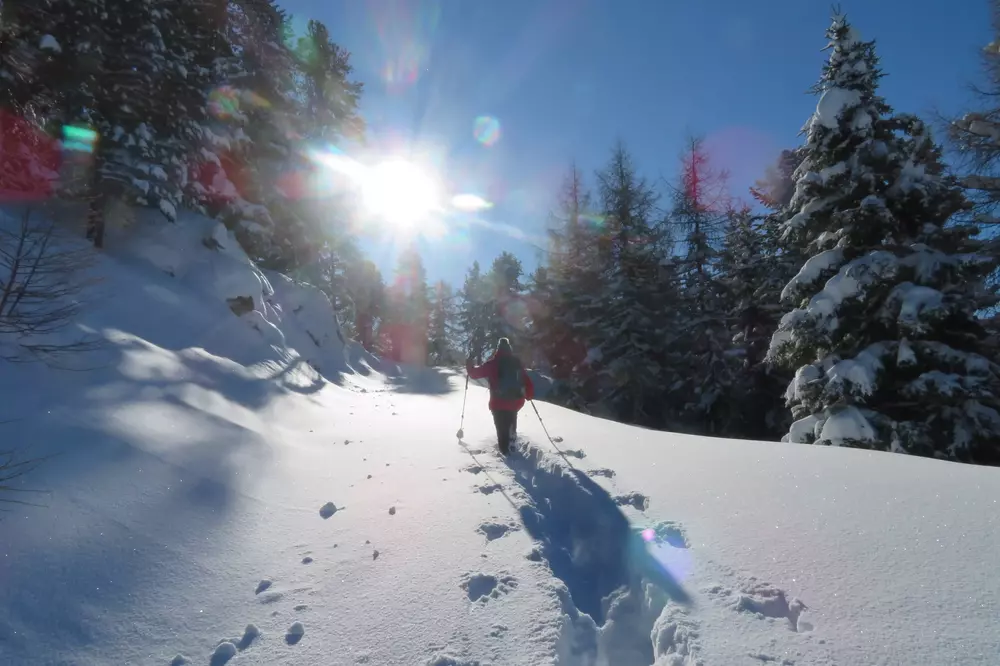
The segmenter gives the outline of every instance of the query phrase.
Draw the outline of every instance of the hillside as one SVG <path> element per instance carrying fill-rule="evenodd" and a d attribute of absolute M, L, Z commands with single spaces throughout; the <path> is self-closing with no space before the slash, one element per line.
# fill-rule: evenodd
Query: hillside
<path fill-rule="evenodd" d="M 521 414 L 519 451 L 506 461 L 496 455 L 484 388 L 470 386 L 462 442 L 457 439 L 465 378 L 449 370 L 393 368 L 344 341 L 322 293 L 253 267 L 225 230 L 204 218 L 183 213 L 175 226 L 140 218 L 108 240 L 79 327 L 105 343 L 73 371 L 26 365 L 0 365 L 0 438 L 48 460 L 15 482 L 40 506 L 12 505 L 0 519 L 0 662 L 7 664 L 355 664 L 663 666 L 672 665 L 993 664 L 1000 652 L 1000 583 L 993 560 L 1000 547 L 1000 470 L 892 454 L 782 443 L 717 440 L 643 430 L 536 403 L 552 443 L 530 406 Z"/>

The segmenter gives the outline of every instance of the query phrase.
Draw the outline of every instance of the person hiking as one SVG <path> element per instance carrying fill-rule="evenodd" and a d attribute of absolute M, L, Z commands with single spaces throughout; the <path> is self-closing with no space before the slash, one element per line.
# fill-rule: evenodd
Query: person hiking
<path fill-rule="evenodd" d="M 492 413 L 497 433 L 499 449 L 504 456 L 509 453 L 511 441 L 516 437 L 517 419 L 518 412 L 524 405 L 526 400 L 532 400 L 534 396 L 534 387 L 520 360 L 515 356 L 508 338 L 499 338 L 495 354 L 480 366 L 475 366 L 471 358 L 467 360 L 467 372 L 471 379 L 488 379 L 490 393 L 489 408 Z"/>

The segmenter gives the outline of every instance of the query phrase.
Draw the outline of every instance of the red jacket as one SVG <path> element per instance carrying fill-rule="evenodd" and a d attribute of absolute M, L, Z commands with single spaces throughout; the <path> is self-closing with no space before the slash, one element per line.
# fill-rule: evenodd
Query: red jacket
<path fill-rule="evenodd" d="M 489 410 L 494 411 L 519 411 L 524 405 L 526 400 L 532 400 L 534 396 L 534 389 L 532 381 L 522 366 L 522 378 L 525 389 L 525 397 L 517 400 L 505 400 L 495 396 L 496 386 L 498 382 L 498 372 L 497 353 L 493 356 L 481 366 L 475 366 L 469 363 L 467 369 L 469 377 L 473 379 L 487 379 L 490 387 L 490 393 Z"/>

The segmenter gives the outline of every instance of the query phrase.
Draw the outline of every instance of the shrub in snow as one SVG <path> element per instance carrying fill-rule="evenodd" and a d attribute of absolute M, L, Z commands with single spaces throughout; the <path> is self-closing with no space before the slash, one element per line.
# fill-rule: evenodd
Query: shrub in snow
<path fill-rule="evenodd" d="M 867 447 L 968 461 L 1000 463 L 1000 368 L 985 355 L 985 332 L 975 312 L 997 303 L 984 286 L 989 264 L 971 228 L 950 222 L 966 204 L 956 184 L 944 174 L 939 151 L 919 119 L 894 114 L 876 92 L 880 73 L 873 42 L 863 42 L 843 17 L 837 16 L 828 32 L 832 52 L 817 90 L 822 97 L 806 129 L 807 138 L 789 212 L 781 227 L 786 242 L 809 258 L 782 292 L 783 301 L 793 308 L 783 316 L 769 347 L 769 359 L 795 372 L 785 395 L 796 420 L 787 436 L 791 441 Z"/>
<path fill-rule="evenodd" d="M 92 349 L 94 341 L 73 332 L 73 325 L 80 311 L 82 294 L 90 282 L 86 275 L 91 256 L 73 240 L 63 237 L 55 223 L 27 208 L 17 216 L 0 213 L 0 360 L 13 361 L 39 359 L 51 362 L 68 353 Z"/>

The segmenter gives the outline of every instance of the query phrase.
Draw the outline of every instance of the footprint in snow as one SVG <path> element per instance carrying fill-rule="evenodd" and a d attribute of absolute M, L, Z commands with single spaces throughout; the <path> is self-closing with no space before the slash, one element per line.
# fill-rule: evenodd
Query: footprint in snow
<path fill-rule="evenodd" d="M 586 457 L 586 453 L 582 450 L 578 449 L 568 449 L 563 452 L 566 456 L 575 458 L 582 459 Z M 557 438 L 555 441 L 559 441 Z"/>
<path fill-rule="evenodd" d="M 210 661 L 210 666 L 222 666 L 231 660 L 237 653 L 246 650 L 260 634 L 259 629 L 252 623 L 247 625 L 242 636 L 237 639 L 225 639 L 220 642 L 212 654 Z"/>
<path fill-rule="evenodd" d="M 788 599 L 785 591 L 766 583 L 759 583 L 752 577 L 730 604 L 733 609 L 739 612 L 747 612 L 755 614 L 759 617 L 786 620 L 791 631 L 800 632 L 805 632 L 813 630 L 814 626 L 800 617 L 807 608 L 805 604 L 795 597 Z"/>
<path fill-rule="evenodd" d="M 301 640 L 305 632 L 303 624 L 301 622 L 295 621 L 289 628 L 286 633 L 285 640 L 290 645 L 295 645 Z"/>
<path fill-rule="evenodd" d="M 223 666 L 233 658 L 237 653 L 237 648 L 232 642 L 224 641 L 217 646 L 210 659 L 210 666 Z"/>
<path fill-rule="evenodd" d="M 485 536 L 488 542 L 501 538 L 510 532 L 520 530 L 518 525 L 511 523 L 503 523 L 488 521 L 483 523 L 478 527 L 477 531 Z"/>
<path fill-rule="evenodd" d="M 323 519 L 327 519 L 334 515 L 338 509 L 333 502 L 328 502 L 322 506 L 319 511 L 320 514 Z"/>
<path fill-rule="evenodd" d="M 618 506 L 631 506 L 639 511 L 645 511 L 649 506 L 649 498 L 642 493 L 634 492 L 629 493 L 617 496 L 614 499 Z"/>
<path fill-rule="evenodd" d="M 494 483 L 496 484 L 488 484 L 476 487 L 476 490 L 480 493 L 487 495 L 491 494 L 502 489 L 502 485 Z"/>
<path fill-rule="evenodd" d="M 190 663 L 187 657 L 181 654 L 177 654 L 170 662 L 170 666 L 184 666 L 189 663 Z"/>
<path fill-rule="evenodd" d="M 312 557 L 311 556 L 307 556 L 302 559 L 302 564 L 309 564 L 313 562 L 314 561 Z"/>
<path fill-rule="evenodd" d="M 473 574 L 465 574 L 461 587 L 465 590 L 470 601 L 486 603 L 489 599 L 496 599 L 503 595 L 508 593 L 517 587 L 518 583 L 517 579 L 512 576 L 497 576 L 489 574 L 477 573 Z"/>
<path fill-rule="evenodd" d="M 243 635 L 237 639 L 230 639 L 222 641 L 234 644 L 239 651 L 243 651 L 250 647 L 255 639 L 260 636 L 260 631 L 254 624 L 250 623 L 245 628 Z"/>
<path fill-rule="evenodd" d="M 271 587 L 273 581 L 266 579 L 262 579 L 258 584 L 255 591 L 255 594 L 258 595 L 266 590 Z"/>
<path fill-rule="evenodd" d="M 613 478 L 616 474 L 613 470 L 606 468 L 601 468 L 599 469 L 587 470 L 587 475 L 592 477 L 596 477 L 598 476 L 608 478 Z"/>
<path fill-rule="evenodd" d="M 465 471 L 475 475 L 477 475 L 484 471 L 483 467 L 479 465 L 474 464 L 466 467 L 461 470 Z"/>

